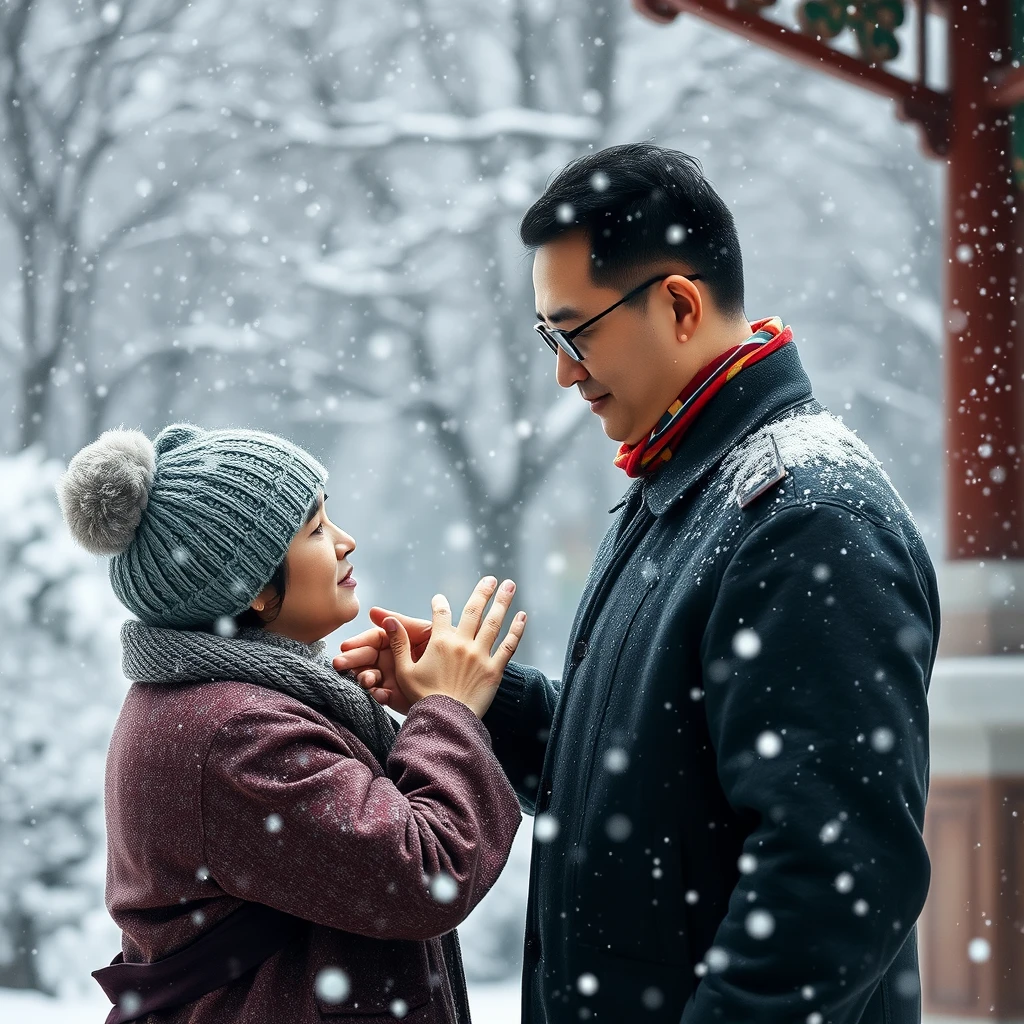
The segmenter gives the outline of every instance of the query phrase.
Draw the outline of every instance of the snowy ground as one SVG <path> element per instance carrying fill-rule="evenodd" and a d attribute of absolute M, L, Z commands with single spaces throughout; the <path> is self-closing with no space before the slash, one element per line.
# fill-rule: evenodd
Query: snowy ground
<path fill-rule="evenodd" d="M 97 998 L 82 997 L 78 999 L 52 999 L 36 993 L 26 993 L 0 988 L 0 1022 L 30 1022 L 34 1024 L 101 1024 L 111 1006 L 97 990 Z M 474 1020 L 488 1024 L 519 1024 L 520 1002 L 519 981 L 494 984 L 478 984 L 470 987 L 470 1000 Z"/>

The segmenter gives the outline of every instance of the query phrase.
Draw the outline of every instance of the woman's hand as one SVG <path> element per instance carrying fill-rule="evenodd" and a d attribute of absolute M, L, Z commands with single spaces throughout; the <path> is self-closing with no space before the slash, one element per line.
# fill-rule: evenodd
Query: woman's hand
<path fill-rule="evenodd" d="M 342 655 L 335 659 L 336 668 L 364 668 L 358 677 L 380 701 L 402 712 L 424 697 L 439 692 L 463 702 L 481 718 L 490 705 L 508 661 L 512 658 L 525 629 L 526 613 L 517 614 L 496 653 L 491 654 L 516 589 L 513 581 L 506 581 L 498 591 L 490 611 L 485 618 L 484 610 L 497 585 L 495 578 L 487 577 L 477 585 L 465 606 L 457 626 L 452 624 L 450 605 L 442 594 L 432 599 L 432 619 L 428 630 L 426 622 L 384 612 L 380 619 L 389 645 L 386 653 L 376 628 L 344 642 Z"/>
<path fill-rule="evenodd" d="M 392 615 L 384 619 L 383 626 L 389 637 L 398 687 L 410 704 L 435 693 L 443 693 L 465 704 L 481 718 L 487 712 L 499 685 L 505 668 L 514 653 L 525 630 L 526 613 L 518 612 L 496 654 L 491 654 L 516 589 L 513 581 L 507 579 L 496 592 L 494 577 L 487 577 L 477 585 L 466 604 L 457 626 L 453 625 L 450 606 L 444 595 L 436 595 L 432 601 L 432 622 L 429 642 L 417 661 L 413 656 L 413 642 L 401 621 Z M 492 594 L 495 601 L 485 617 L 484 610 Z"/>
<path fill-rule="evenodd" d="M 344 641 L 341 645 L 341 653 L 334 658 L 333 665 L 339 671 L 354 671 L 358 682 L 379 702 L 404 715 L 408 713 L 411 705 L 398 686 L 389 637 L 382 624 L 387 617 L 394 617 L 400 621 L 409 635 L 413 660 L 418 661 L 429 643 L 432 621 L 407 616 L 374 605 L 370 610 L 369 615 L 374 627 Z"/>

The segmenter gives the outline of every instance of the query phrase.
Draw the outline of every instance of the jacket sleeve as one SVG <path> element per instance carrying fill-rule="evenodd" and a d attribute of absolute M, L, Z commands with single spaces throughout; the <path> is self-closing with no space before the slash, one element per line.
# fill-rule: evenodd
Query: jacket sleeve
<path fill-rule="evenodd" d="M 511 662 L 507 667 L 493 703 L 483 720 L 491 734 L 495 753 L 517 793 L 522 811 L 534 815 L 540 777 L 560 685 L 559 681 L 550 679 L 536 668 Z"/>
<path fill-rule="evenodd" d="M 491 887 L 505 863 L 521 819 L 515 797 L 491 749 L 486 729 L 466 706 L 441 694 L 421 700 L 410 712 L 394 744 L 384 776 L 378 776 L 348 749 L 343 736 L 310 710 L 308 717 L 285 709 L 246 710 L 231 718 L 217 733 L 205 763 L 202 788 L 205 867 L 211 881 L 231 895 L 268 905 L 314 923 L 363 935 L 389 939 L 424 939 L 446 933 L 458 925 Z"/>
<path fill-rule="evenodd" d="M 725 571 L 701 647 L 706 707 L 720 783 L 730 804 L 749 827 L 728 911 L 697 973 L 704 972 L 681 1020 L 687 1024 L 822 1020 L 828 1024 L 854 1024 L 916 923 L 928 888 L 930 868 L 922 836 L 928 773 L 926 693 L 937 632 L 937 606 L 904 541 L 893 531 L 839 505 L 817 504 L 784 510 L 748 535 Z"/>

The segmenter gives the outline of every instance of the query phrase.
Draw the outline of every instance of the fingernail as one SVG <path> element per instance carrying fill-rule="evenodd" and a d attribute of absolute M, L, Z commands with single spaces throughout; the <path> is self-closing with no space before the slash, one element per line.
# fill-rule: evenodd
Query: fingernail
<path fill-rule="evenodd" d="M 384 620 L 383 626 L 388 633 L 393 633 L 397 632 L 398 624 L 396 619 L 389 618 Z"/>
<path fill-rule="evenodd" d="M 497 586 L 497 580 L 494 576 L 489 576 L 484 579 L 484 583 L 488 586 Z"/>
<path fill-rule="evenodd" d="M 511 580 L 507 580 L 502 584 L 502 589 L 504 592 L 511 593 L 515 591 L 516 587 L 515 583 Z"/>

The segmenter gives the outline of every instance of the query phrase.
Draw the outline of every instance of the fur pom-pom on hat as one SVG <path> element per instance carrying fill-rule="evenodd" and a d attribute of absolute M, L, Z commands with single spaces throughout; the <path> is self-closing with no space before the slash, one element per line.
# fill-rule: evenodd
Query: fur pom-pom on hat
<path fill-rule="evenodd" d="M 120 428 L 107 431 L 75 455 L 57 485 L 58 498 L 67 527 L 75 540 L 86 550 L 96 555 L 119 555 L 130 546 L 147 504 L 156 466 L 154 445 L 141 431 Z"/>

